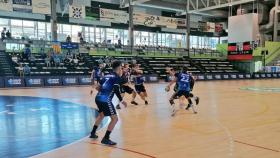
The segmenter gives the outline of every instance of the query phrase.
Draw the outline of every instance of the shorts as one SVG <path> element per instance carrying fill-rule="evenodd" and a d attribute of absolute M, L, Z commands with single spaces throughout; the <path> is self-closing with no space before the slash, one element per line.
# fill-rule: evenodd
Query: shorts
<path fill-rule="evenodd" d="M 124 86 L 121 86 L 121 93 L 125 93 L 132 94 L 134 90 L 130 87 L 126 85 L 122 85 Z"/>
<path fill-rule="evenodd" d="M 113 102 L 108 102 L 100 101 L 96 99 L 95 101 L 98 108 L 98 112 L 100 113 L 103 112 L 104 116 L 110 116 L 118 114 L 116 112 L 116 110 L 113 104 L 111 103 Z"/>
<path fill-rule="evenodd" d="M 185 96 L 187 98 L 191 97 L 190 96 L 190 92 L 188 91 L 183 90 L 179 90 L 179 91 L 175 93 L 174 97 L 176 98 L 177 97 Z"/>
<path fill-rule="evenodd" d="M 101 81 L 101 78 L 100 77 L 96 77 L 96 80 L 99 85 Z"/>
<path fill-rule="evenodd" d="M 139 85 L 135 85 L 135 89 L 138 94 L 143 93 L 141 92 L 146 92 L 146 90 L 143 84 Z"/>

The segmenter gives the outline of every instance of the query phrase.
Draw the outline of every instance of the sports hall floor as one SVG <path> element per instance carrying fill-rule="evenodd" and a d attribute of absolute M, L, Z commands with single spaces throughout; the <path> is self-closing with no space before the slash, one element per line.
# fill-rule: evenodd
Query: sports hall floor
<path fill-rule="evenodd" d="M 138 97 L 137 101 L 142 105 L 128 107 L 119 111 L 120 121 L 110 137 L 119 143 L 116 147 L 109 147 L 100 145 L 100 140 L 92 141 L 85 137 L 90 132 L 96 111 L 88 107 L 95 108 L 94 97 L 89 95 L 90 87 L 84 87 L 21 89 L 0 90 L 0 130 L 0 157 L 26 157 L 37 154 L 34 158 L 155 158 L 225 158 L 229 157 L 238 158 L 280 158 L 280 80 L 274 80 L 215 81 L 196 82 L 194 93 L 201 98 L 201 104 L 197 106 L 198 114 L 194 114 L 190 111 L 180 110 L 174 118 L 170 116 L 170 107 L 168 101 L 171 92 L 167 93 L 164 90 L 166 83 L 154 84 L 147 84 L 150 105 L 145 106 Z M 98 133 L 101 138 L 104 134 L 105 128 L 101 128 Z M 30 97 L 2 97 L 4 96 L 32 96 Z M 105 120 L 103 126 L 109 121 Z M 131 97 L 127 96 L 127 100 Z"/>

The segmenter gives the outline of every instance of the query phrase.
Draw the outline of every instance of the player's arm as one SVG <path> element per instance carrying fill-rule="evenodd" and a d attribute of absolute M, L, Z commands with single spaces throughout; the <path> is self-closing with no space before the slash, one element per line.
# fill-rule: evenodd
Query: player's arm
<path fill-rule="evenodd" d="M 92 84 L 92 88 L 90 92 L 90 95 L 92 95 L 93 93 L 94 86 L 96 89 L 95 84 L 95 78 L 94 80 L 95 76 L 94 73 L 95 75 L 95 70 L 93 70 L 91 74 Z"/>
<path fill-rule="evenodd" d="M 118 97 L 119 101 L 126 107 L 127 107 L 127 103 L 124 101 L 123 100 L 123 99 L 120 88 L 121 88 L 120 85 L 121 84 L 114 84 L 113 89 L 114 94 Z"/>
<path fill-rule="evenodd" d="M 177 82 L 177 77 L 173 77 L 175 78 L 168 84 L 167 88 L 170 88 L 173 84 Z"/>

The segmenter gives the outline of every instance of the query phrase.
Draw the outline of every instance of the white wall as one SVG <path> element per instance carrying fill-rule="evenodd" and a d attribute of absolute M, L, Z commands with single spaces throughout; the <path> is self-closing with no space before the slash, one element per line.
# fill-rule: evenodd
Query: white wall
<path fill-rule="evenodd" d="M 259 33 L 258 16 L 257 14 L 253 13 L 251 14 L 247 14 L 229 17 L 228 28 L 228 42 L 231 43 L 244 42 L 249 41 L 253 41 L 257 40 L 257 37 Z"/>

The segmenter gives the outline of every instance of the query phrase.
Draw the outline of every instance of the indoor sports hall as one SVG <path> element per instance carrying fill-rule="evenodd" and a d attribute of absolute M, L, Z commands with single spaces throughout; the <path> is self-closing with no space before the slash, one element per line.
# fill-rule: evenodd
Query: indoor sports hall
<path fill-rule="evenodd" d="M 279 0 L 0 0 L 0 158 L 174 158 L 280 158 L 280 11 Z"/>

